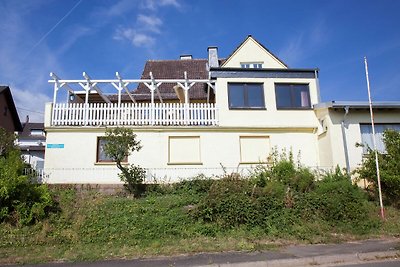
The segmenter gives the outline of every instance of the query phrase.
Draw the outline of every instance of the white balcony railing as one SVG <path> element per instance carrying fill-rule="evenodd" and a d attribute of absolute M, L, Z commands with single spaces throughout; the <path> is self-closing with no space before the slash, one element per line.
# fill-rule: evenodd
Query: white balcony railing
<path fill-rule="evenodd" d="M 52 112 L 52 117 L 51 126 L 97 126 L 136 125 L 200 125 L 218 125 L 218 113 L 214 103 L 192 103 L 188 104 L 172 103 L 123 103 L 119 105 L 116 103 L 107 104 L 109 103 L 58 103 L 53 105 Z"/>

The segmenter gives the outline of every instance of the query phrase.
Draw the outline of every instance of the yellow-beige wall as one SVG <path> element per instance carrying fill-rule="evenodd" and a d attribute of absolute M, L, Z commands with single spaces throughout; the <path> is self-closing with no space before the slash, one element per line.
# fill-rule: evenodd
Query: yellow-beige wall
<path fill-rule="evenodd" d="M 324 130 L 319 129 L 318 140 L 319 152 L 321 165 L 339 166 L 344 169 L 346 165 L 341 124 L 345 114 L 344 110 L 323 109 L 316 111 L 316 115 L 320 120 L 324 119 L 326 127 Z M 368 109 L 357 110 L 351 109 L 345 119 L 345 132 L 347 140 L 347 149 L 349 157 L 350 170 L 354 170 L 362 163 L 363 151 L 362 147 L 356 147 L 356 144 L 362 142 L 361 137 L 360 124 L 365 123 L 371 123 L 370 114 Z M 399 112 L 395 110 L 375 110 L 374 113 L 375 123 L 399 123 Z"/>
<path fill-rule="evenodd" d="M 135 127 L 134 130 L 143 147 L 139 152 L 134 152 L 128 159 L 129 163 L 139 164 L 141 167 L 154 169 L 197 168 L 204 169 L 204 173 L 209 169 L 222 169 L 221 166 L 230 167 L 248 167 L 258 165 L 256 164 L 241 164 L 240 137 L 268 137 L 270 149 L 275 148 L 281 150 L 292 151 L 295 157 L 300 153 L 300 159 L 303 164 L 309 166 L 318 166 L 317 140 L 312 128 L 297 129 L 255 128 L 214 127 L 180 128 Z M 116 176 L 111 177 L 101 177 L 99 170 L 117 168 L 112 164 L 96 163 L 97 143 L 97 136 L 104 136 L 105 128 L 80 128 L 47 129 L 47 144 L 63 144 L 64 148 L 46 148 L 45 169 L 59 174 L 50 176 L 48 183 L 115 183 L 119 182 Z M 195 136 L 200 138 L 200 162 L 195 164 L 173 164 L 169 163 L 169 140 L 170 136 Z M 72 175 L 71 169 L 82 170 L 80 174 Z M 90 169 L 95 170 L 90 174 Z M 60 169 L 64 169 L 64 175 Z"/>

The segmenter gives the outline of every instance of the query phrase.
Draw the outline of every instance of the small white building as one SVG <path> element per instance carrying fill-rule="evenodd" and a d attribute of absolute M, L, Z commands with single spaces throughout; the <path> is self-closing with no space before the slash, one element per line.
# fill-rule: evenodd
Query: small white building
<path fill-rule="evenodd" d="M 46 136 L 44 130 L 44 123 L 32 123 L 27 120 L 22 126 L 22 131 L 18 133 L 18 138 L 17 142 L 20 149 L 25 162 L 31 165 L 32 169 L 40 170 L 44 168 L 45 147 L 46 141 Z"/>
<path fill-rule="evenodd" d="M 295 156 L 300 154 L 300 161 L 311 168 L 330 169 L 337 165 L 354 169 L 362 160 L 362 149 L 354 147 L 356 142 L 362 142 L 360 123 L 368 123 L 368 110 L 359 107 L 354 113 L 355 106 L 351 104 L 344 125 L 347 144 L 343 144 L 343 139 L 341 123 L 346 105 L 334 103 L 321 103 L 318 79 L 318 69 L 294 69 L 290 68 L 250 35 L 225 59 L 219 59 L 217 47 L 208 47 L 208 59 L 193 59 L 189 54 L 177 60 L 154 60 L 146 62 L 141 79 L 124 79 L 117 73 L 114 80 L 91 79 L 85 72 L 83 80 L 62 80 L 52 73 L 50 82 L 54 84 L 54 102 L 46 104 L 45 119 L 45 128 L 47 135 L 45 170 L 49 183 L 94 183 L 98 184 L 119 183 L 117 166 L 104 155 L 102 147 L 106 127 L 130 127 L 134 130 L 143 147 L 141 151 L 133 153 L 126 162 L 137 164 L 147 169 L 148 181 L 175 181 L 202 173 L 208 175 L 219 175 L 225 170 L 246 172 L 258 164 L 267 162 L 272 149 L 291 151 Z M 393 124 L 400 123 L 400 102 L 379 105 L 377 118 L 379 122 Z M 65 89 L 68 93 L 68 103 L 59 103 L 58 92 Z M 102 86 L 111 86 L 115 88 L 116 93 L 110 95 L 102 92 Z"/>

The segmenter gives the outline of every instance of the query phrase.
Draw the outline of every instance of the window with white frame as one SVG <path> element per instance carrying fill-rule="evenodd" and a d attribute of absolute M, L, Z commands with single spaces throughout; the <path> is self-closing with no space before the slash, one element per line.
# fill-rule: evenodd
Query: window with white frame
<path fill-rule="evenodd" d="M 275 83 L 275 89 L 276 103 L 277 109 L 311 109 L 311 104 L 309 88 L 309 84 L 303 84 Z"/>
<path fill-rule="evenodd" d="M 400 124 L 385 124 L 377 123 L 379 124 L 375 124 L 375 133 L 377 150 L 382 153 L 386 152 L 385 146 L 383 140 L 383 135 L 384 131 L 388 129 L 392 129 L 398 131 L 400 131 Z M 361 139 L 363 146 L 363 152 L 365 155 L 368 151 L 368 147 L 372 149 L 374 148 L 373 143 L 372 125 L 370 124 L 360 124 Z"/>
<path fill-rule="evenodd" d="M 243 62 L 239 65 L 241 65 L 241 68 L 254 68 L 259 69 L 263 67 L 263 62 Z"/>

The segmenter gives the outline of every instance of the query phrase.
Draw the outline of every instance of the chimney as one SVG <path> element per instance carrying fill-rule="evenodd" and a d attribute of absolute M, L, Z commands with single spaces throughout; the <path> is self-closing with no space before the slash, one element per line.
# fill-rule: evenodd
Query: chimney
<path fill-rule="evenodd" d="M 192 59 L 192 55 L 186 54 L 185 55 L 181 55 L 180 58 L 180 60 L 191 60 Z"/>
<path fill-rule="evenodd" d="M 29 122 L 29 115 L 26 115 L 26 119 L 25 124 L 28 124 Z"/>
<path fill-rule="evenodd" d="M 209 48 L 208 46 L 208 64 L 210 68 L 219 67 L 218 56 L 218 47 L 214 46 L 210 46 Z"/>

